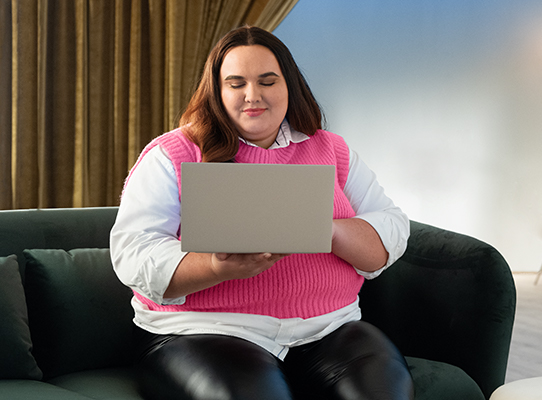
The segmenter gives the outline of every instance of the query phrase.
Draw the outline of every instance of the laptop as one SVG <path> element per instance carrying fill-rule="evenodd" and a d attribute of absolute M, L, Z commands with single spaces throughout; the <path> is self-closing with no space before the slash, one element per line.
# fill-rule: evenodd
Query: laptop
<path fill-rule="evenodd" d="M 242 163 L 183 163 L 181 167 L 181 246 L 183 251 L 213 253 L 219 252 L 232 253 L 331 253 L 335 166 L 325 165 L 248 164 Z"/>

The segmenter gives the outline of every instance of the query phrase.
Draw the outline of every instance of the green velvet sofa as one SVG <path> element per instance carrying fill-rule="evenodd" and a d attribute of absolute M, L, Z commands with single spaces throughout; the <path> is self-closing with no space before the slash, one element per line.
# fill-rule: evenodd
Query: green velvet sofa
<path fill-rule="evenodd" d="M 112 270 L 108 248 L 109 232 L 117 214 L 116 207 L 0 211 L 0 400 L 141 399 L 137 389 L 137 379 L 130 353 L 133 315 L 130 303 L 131 292 L 119 282 Z M 359 296 L 364 318 L 378 326 L 394 341 L 407 358 L 415 383 L 417 400 L 485 400 L 504 381 L 515 310 L 515 288 L 508 265 L 494 248 L 473 238 L 412 221 L 412 231 L 407 252 L 398 262 L 377 279 L 366 283 Z"/>

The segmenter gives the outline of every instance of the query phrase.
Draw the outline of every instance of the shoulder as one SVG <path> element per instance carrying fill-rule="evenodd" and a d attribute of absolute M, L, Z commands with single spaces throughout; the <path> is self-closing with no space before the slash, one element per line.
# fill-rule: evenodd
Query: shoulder
<path fill-rule="evenodd" d="M 128 176 L 128 180 L 144 158 L 146 158 L 147 154 L 156 147 L 159 146 L 176 169 L 177 170 L 182 162 L 201 162 L 201 153 L 197 145 L 190 141 L 183 133 L 182 127 L 165 133 L 155 138 L 145 146 L 131 170 Z M 154 150 L 152 153 L 157 154 Z"/>
<path fill-rule="evenodd" d="M 322 141 L 326 141 L 331 143 L 336 147 L 348 150 L 348 147 L 344 139 L 339 135 L 332 132 L 320 129 L 321 130 L 317 130 L 313 136 L 315 138 Z"/>
<path fill-rule="evenodd" d="M 190 147 L 195 146 L 197 147 L 193 142 L 188 139 L 184 132 L 187 129 L 184 127 L 180 127 L 165 133 L 155 138 L 150 144 L 154 142 L 164 147 L 165 146 L 178 145 Z"/>
<path fill-rule="evenodd" d="M 183 132 L 186 128 L 182 127 L 163 134 L 152 141 L 150 145 L 160 145 L 164 150 L 172 161 L 176 160 L 199 162 L 201 161 L 201 153 L 199 147 L 188 138 Z"/>
<path fill-rule="evenodd" d="M 329 155 L 334 158 L 334 163 L 337 168 L 337 174 L 339 182 L 341 188 L 344 188 L 347 180 L 350 161 L 350 150 L 344 139 L 340 135 L 324 130 L 319 130 L 312 136 L 319 141 L 320 141 L 319 146 L 327 149 L 333 153 Z"/>
<path fill-rule="evenodd" d="M 348 161 L 349 157 L 349 148 L 347 144 L 343 138 L 339 135 L 325 130 L 317 130 L 312 137 L 319 141 L 320 145 L 324 145 L 333 150 L 335 157 Z"/>

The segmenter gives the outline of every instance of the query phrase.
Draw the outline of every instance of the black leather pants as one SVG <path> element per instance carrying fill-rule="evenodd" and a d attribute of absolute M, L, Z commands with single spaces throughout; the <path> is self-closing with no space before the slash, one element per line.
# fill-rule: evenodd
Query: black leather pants
<path fill-rule="evenodd" d="M 172 399 L 209 400 L 316 400 L 320 399 L 355 400 L 404 400 L 413 399 L 413 384 L 405 361 L 394 345 L 375 327 L 363 321 L 347 323 L 331 334 L 319 341 L 290 349 L 284 363 L 257 345 L 242 339 L 220 335 L 163 336 L 141 331 L 140 350 L 140 380 L 142 392 L 147 399 L 166 400 Z"/>

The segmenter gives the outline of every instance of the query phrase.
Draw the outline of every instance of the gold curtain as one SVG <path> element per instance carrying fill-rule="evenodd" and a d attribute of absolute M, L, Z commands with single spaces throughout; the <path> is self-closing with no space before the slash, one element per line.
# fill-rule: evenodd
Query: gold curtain
<path fill-rule="evenodd" d="M 273 31 L 298 0 L 0 0 L 0 209 L 60 207 L 78 207 L 116 205 L 127 173 L 143 147 L 154 137 L 174 127 L 180 110 L 184 108 L 196 83 L 208 53 L 216 41 L 229 30 L 246 23 Z"/>

